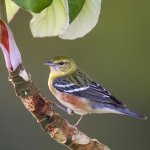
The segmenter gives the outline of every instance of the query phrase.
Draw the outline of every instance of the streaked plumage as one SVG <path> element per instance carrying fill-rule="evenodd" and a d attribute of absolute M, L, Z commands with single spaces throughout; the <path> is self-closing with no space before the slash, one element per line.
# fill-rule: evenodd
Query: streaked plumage
<path fill-rule="evenodd" d="M 49 88 L 56 98 L 66 107 L 72 110 L 76 113 L 81 115 L 93 113 L 113 113 L 124 114 L 133 117 L 143 119 L 147 119 L 144 115 L 137 113 L 129 109 L 119 100 L 111 94 L 111 93 L 95 82 L 83 71 L 78 67 L 72 59 L 64 56 L 60 56 L 54 58 L 50 61 L 46 63 L 50 68 L 50 74 L 48 83 L 49 87 Z"/>

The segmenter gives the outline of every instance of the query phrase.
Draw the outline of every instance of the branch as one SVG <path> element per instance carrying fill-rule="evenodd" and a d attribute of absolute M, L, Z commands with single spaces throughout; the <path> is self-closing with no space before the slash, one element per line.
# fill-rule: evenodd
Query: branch
<path fill-rule="evenodd" d="M 27 109 L 36 119 L 38 123 L 39 124 L 40 124 L 44 131 L 47 131 L 53 139 L 55 139 L 57 142 L 62 144 L 73 150 L 80 150 L 84 149 L 89 150 L 109 150 L 109 148 L 97 140 L 92 139 L 80 131 L 75 127 L 69 124 L 67 120 L 66 120 L 57 113 L 56 114 L 53 110 L 54 103 L 50 101 L 48 101 L 41 95 L 40 90 L 36 87 L 35 87 L 33 83 L 27 74 L 23 65 L 20 65 L 15 71 L 11 72 L 9 72 L 9 81 L 11 81 L 15 89 L 15 91 L 18 97 L 20 97 L 23 103 Z"/>
<path fill-rule="evenodd" d="M 6 23 L 1 20 L 0 21 L 0 48 L 2 49 L 5 59 L 6 65 L 9 75 L 9 80 L 12 83 L 15 90 L 16 94 L 22 101 L 24 105 L 27 109 L 35 118 L 44 131 L 48 132 L 50 136 L 58 142 L 68 147 L 69 149 L 76 150 L 109 150 L 109 148 L 97 140 L 89 138 L 89 137 L 80 131 L 75 127 L 69 124 L 67 120 L 66 120 L 57 113 L 56 114 L 53 110 L 54 103 L 51 101 L 49 101 L 41 95 L 40 91 L 33 83 L 31 79 L 29 74 L 26 71 L 23 65 L 20 52 L 16 44 L 12 33 L 10 29 L 7 25 Z"/>

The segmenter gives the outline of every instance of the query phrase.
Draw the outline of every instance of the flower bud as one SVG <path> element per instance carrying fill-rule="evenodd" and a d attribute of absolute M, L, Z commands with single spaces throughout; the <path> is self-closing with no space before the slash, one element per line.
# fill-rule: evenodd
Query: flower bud
<path fill-rule="evenodd" d="M 11 30 L 5 22 L 0 19 L 0 48 L 1 48 L 4 55 L 6 66 L 9 72 L 10 70 L 10 72 L 16 70 L 19 65 L 22 64 L 22 61 L 20 52 L 18 48 L 14 39 L 14 37 L 11 31 Z"/>

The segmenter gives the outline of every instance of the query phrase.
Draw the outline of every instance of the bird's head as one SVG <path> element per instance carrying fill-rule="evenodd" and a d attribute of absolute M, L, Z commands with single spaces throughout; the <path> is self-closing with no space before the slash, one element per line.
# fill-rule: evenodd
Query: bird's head
<path fill-rule="evenodd" d="M 46 62 L 45 65 L 49 66 L 51 74 L 52 75 L 57 76 L 61 76 L 66 75 L 70 73 L 71 73 L 77 69 L 77 66 L 73 59 L 70 58 L 65 56 L 58 56 L 51 59 L 51 60 Z"/>

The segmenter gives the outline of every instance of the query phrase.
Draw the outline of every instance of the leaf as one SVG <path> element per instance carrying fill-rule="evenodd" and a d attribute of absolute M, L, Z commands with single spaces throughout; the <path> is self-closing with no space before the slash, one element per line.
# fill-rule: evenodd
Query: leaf
<path fill-rule="evenodd" d="M 52 36 L 56 36 L 65 32 L 68 27 L 69 23 L 68 6 L 67 0 L 54 0 L 52 4 L 53 5 L 51 5 L 43 10 L 42 12 L 38 14 L 32 13 L 33 17 L 31 21 L 30 22 L 30 28 L 32 33 L 34 37 L 43 37 Z"/>
<path fill-rule="evenodd" d="M 86 0 L 84 5 L 81 11 L 71 24 L 69 26 L 64 34 L 59 35 L 60 38 L 64 39 L 68 39 L 72 40 L 78 38 L 80 38 L 84 36 L 92 30 L 96 25 L 98 21 L 100 13 L 101 7 L 101 1 L 103 0 Z"/>
<path fill-rule="evenodd" d="M 36 13 L 39 13 L 45 8 L 52 4 L 53 0 L 11 0 L 13 1 L 18 5 L 26 10 Z"/>
<path fill-rule="evenodd" d="M 19 10 L 19 6 L 14 3 L 13 1 L 9 0 L 5 0 L 6 7 L 7 15 L 8 22 L 10 22 L 18 11 Z"/>
<path fill-rule="evenodd" d="M 70 23 L 75 19 L 80 12 L 83 7 L 84 3 L 85 5 L 85 0 L 68 0 L 69 12 Z"/>

